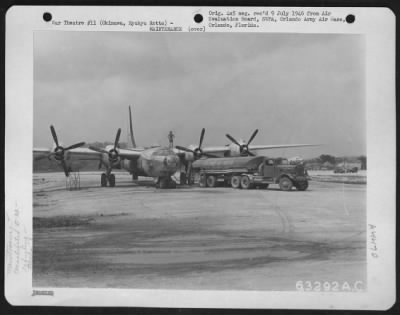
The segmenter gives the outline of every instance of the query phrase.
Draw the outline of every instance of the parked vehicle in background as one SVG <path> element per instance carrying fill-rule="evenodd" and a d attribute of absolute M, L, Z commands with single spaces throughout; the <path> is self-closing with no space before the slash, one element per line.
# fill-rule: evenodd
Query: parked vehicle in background
<path fill-rule="evenodd" d="M 337 167 L 334 169 L 334 173 L 357 173 L 358 171 L 358 167 L 347 168 L 343 167 Z"/>

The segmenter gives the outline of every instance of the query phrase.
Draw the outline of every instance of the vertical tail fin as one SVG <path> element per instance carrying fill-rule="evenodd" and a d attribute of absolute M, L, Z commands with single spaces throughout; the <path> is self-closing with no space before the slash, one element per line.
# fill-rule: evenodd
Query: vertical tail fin
<path fill-rule="evenodd" d="M 129 107 L 129 120 L 130 132 L 130 136 L 133 149 L 134 148 L 136 148 L 136 143 L 134 137 L 132 124 L 131 107 L 130 105 Z"/>

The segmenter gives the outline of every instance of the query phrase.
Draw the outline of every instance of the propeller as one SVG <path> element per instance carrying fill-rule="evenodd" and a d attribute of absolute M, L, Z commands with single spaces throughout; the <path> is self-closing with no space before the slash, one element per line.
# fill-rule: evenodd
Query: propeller
<path fill-rule="evenodd" d="M 51 124 L 50 129 L 54 142 L 56 146 L 54 150 L 49 156 L 54 156 L 55 160 L 60 161 L 65 174 L 68 178 L 70 170 L 66 164 L 65 159 L 65 152 L 72 149 L 84 146 L 86 142 L 80 142 L 69 146 L 64 148 L 58 141 L 58 138 L 55 129 L 53 125 L 52 126 Z"/>
<path fill-rule="evenodd" d="M 199 145 L 194 150 L 184 147 L 180 146 L 176 146 L 177 149 L 181 150 L 186 152 L 193 153 L 195 159 L 201 158 L 202 156 L 213 157 L 217 157 L 213 155 L 203 152 L 201 148 L 203 141 L 205 133 L 205 128 L 203 128 L 200 135 Z"/>
<path fill-rule="evenodd" d="M 116 137 L 114 143 L 114 145 L 112 149 L 108 151 L 104 149 L 95 147 L 93 146 L 89 146 L 89 150 L 90 149 L 97 152 L 107 154 L 110 162 L 112 164 L 118 161 L 119 155 L 117 149 L 119 142 L 121 131 L 120 127 L 117 132 Z M 100 168 L 102 164 L 102 162 L 100 162 L 99 167 Z"/>
<path fill-rule="evenodd" d="M 239 146 L 241 156 L 242 155 L 246 155 L 255 156 L 255 154 L 249 151 L 249 146 L 257 134 L 258 133 L 258 129 L 256 129 L 252 134 L 250 138 L 247 142 L 248 143 L 241 144 L 234 138 L 231 135 L 227 134 L 226 135 L 227 138 L 235 144 Z"/>

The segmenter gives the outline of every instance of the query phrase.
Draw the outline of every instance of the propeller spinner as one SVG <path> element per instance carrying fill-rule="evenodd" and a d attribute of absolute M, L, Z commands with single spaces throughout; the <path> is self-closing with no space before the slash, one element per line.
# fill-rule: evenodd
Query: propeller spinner
<path fill-rule="evenodd" d="M 119 142 L 121 131 L 120 127 L 117 132 L 116 137 L 114 143 L 114 145 L 112 149 L 108 151 L 104 149 L 95 147 L 93 146 L 89 146 L 89 150 L 90 149 L 97 152 L 103 153 L 108 155 L 109 161 L 112 164 L 118 161 L 119 157 L 119 153 L 118 153 L 117 149 Z"/>
<path fill-rule="evenodd" d="M 199 143 L 198 147 L 197 147 L 194 149 L 193 150 L 185 147 L 180 146 L 176 146 L 177 149 L 181 150 L 186 152 L 193 153 L 195 159 L 198 159 L 202 157 L 203 156 L 211 157 L 215 157 L 216 156 L 203 152 L 201 148 L 203 141 L 205 133 L 205 128 L 203 128 L 201 132 Z"/>
<path fill-rule="evenodd" d="M 65 148 L 59 144 L 57 135 L 55 129 L 53 125 L 51 125 L 50 128 L 53 139 L 56 146 L 54 150 L 49 156 L 54 156 L 55 160 L 60 161 L 63 168 L 64 172 L 67 177 L 69 176 L 69 169 L 66 164 L 65 159 L 65 152 L 72 149 L 76 148 L 81 147 L 86 144 L 84 143 L 86 142 L 80 142 L 72 145 Z"/>
<path fill-rule="evenodd" d="M 240 154 L 242 155 L 246 155 L 255 156 L 255 154 L 249 151 L 249 146 L 257 134 L 258 133 L 258 129 L 256 129 L 251 136 L 247 143 L 240 143 L 234 138 L 231 135 L 227 134 L 226 135 L 227 138 L 235 144 L 239 146 Z"/>

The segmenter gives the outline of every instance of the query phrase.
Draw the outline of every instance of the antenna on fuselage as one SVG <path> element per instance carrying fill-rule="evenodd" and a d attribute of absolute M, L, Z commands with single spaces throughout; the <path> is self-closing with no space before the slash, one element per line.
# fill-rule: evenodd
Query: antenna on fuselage
<path fill-rule="evenodd" d="M 129 122 L 130 132 L 130 136 L 133 149 L 134 148 L 136 148 L 136 143 L 134 137 L 132 124 L 131 107 L 130 105 L 129 107 Z"/>

